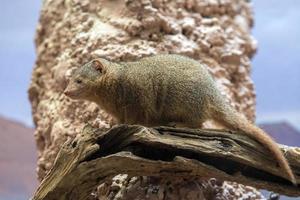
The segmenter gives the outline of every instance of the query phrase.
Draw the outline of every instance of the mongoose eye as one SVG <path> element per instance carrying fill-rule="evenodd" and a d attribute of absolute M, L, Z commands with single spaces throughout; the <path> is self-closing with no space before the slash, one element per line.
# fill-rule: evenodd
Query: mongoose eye
<path fill-rule="evenodd" d="M 82 80 L 78 79 L 74 81 L 78 84 L 81 84 L 82 82 Z"/>

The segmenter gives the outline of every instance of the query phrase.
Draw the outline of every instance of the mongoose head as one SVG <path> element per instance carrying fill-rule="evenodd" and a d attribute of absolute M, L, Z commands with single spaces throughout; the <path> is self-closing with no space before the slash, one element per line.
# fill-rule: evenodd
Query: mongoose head
<path fill-rule="evenodd" d="M 73 72 L 71 76 L 68 84 L 64 92 L 64 94 L 73 99 L 90 99 L 94 94 L 95 88 L 101 77 L 105 72 L 105 69 L 103 63 L 100 59 L 95 59 L 78 68 Z"/>

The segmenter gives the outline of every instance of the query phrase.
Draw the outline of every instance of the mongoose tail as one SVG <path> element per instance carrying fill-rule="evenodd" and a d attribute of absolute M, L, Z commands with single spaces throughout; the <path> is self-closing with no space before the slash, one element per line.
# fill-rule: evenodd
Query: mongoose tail
<path fill-rule="evenodd" d="M 214 105 L 223 105 L 221 106 L 212 107 L 213 112 L 211 113 L 213 114 L 212 118 L 226 127 L 232 130 L 240 130 L 245 134 L 256 140 L 265 146 L 273 155 L 276 159 L 279 165 L 286 173 L 290 181 L 295 185 L 297 185 L 297 182 L 288 162 L 281 151 L 277 143 L 266 133 L 261 129 L 257 127 L 250 122 L 240 114 L 228 105 L 222 102 L 223 103 Z"/>

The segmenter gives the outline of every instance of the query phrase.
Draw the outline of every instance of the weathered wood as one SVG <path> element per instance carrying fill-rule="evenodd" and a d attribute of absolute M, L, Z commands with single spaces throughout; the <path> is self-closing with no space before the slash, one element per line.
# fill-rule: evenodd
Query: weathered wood
<path fill-rule="evenodd" d="M 275 192 L 291 196 L 300 196 L 300 188 L 293 185 L 287 180 L 268 151 L 260 143 L 241 134 L 230 131 L 220 130 L 171 128 L 167 127 L 148 128 L 141 126 L 118 125 L 105 132 L 86 126 L 80 135 L 73 140 L 65 143 L 60 151 L 52 168 L 40 185 L 33 198 L 34 200 L 67 199 L 86 199 L 95 187 L 118 174 L 128 174 L 132 176 L 139 176 L 208 177 L 214 177 L 221 180 L 235 181 L 247 185 L 253 186 L 257 188 L 271 190 Z M 297 181 L 300 182 L 300 148 L 281 147 L 289 161 L 294 172 L 297 176 Z"/>

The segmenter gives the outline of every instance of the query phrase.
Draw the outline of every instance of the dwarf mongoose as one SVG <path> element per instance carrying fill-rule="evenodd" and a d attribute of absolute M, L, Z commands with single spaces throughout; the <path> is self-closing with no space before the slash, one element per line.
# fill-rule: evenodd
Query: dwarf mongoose
<path fill-rule="evenodd" d="M 226 102 L 218 89 L 212 77 L 206 68 L 196 61 L 187 57 L 176 55 L 159 55 L 155 56 L 143 58 L 135 62 L 112 62 L 102 58 L 95 59 L 79 68 L 75 70 L 64 93 L 71 98 L 89 100 L 95 102 L 118 120 L 119 123 L 134 124 L 139 124 L 147 126 L 168 125 L 173 124 L 193 128 L 201 127 L 203 122 L 207 120 L 213 120 L 232 130 L 239 130 L 260 142 L 268 148 L 276 159 L 291 181 L 296 185 L 296 180 L 288 163 L 278 146 L 264 131 L 252 124 L 247 120 Z"/>

